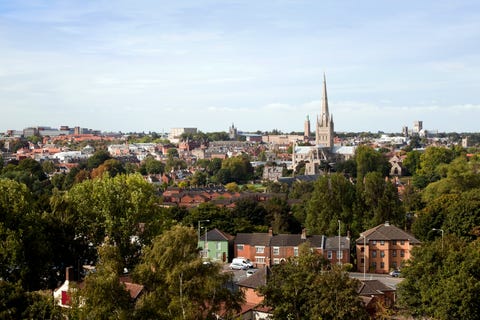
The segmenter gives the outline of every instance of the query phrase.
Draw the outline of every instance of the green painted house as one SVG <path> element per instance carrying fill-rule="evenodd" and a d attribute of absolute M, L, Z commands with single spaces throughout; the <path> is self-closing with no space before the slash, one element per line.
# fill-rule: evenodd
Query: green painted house
<path fill-rule="evenodd" d="M 204 233 L 200 236 L 199 240 L 198 247 L 202 249 L 201 253 L 204 258 L 213 261 L 222 262 L 226 262 L 230 261 L 233 249 L 233 243 L 234 237 L 230 235 L 215 228 L 216 229 L 209 230 L 206 234 Z"/>

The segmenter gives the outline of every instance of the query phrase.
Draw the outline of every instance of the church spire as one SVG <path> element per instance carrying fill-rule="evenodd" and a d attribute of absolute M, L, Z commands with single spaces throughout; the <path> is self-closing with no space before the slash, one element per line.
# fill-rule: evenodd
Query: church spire
<path fill-rule="evenodd" d="M 329 117 L 328 102 L 327 94 L 326 77 L 324 72 L 323 77 L 323 90 L 322 105 L 322 109 L 321 116 L 322 120 L 326 120 L 327 122 L 329 121 Z"/>

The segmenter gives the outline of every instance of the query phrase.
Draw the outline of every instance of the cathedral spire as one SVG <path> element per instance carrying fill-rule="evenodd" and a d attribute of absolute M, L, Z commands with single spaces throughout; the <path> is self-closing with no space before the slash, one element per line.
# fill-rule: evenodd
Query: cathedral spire
<path fill-rule="evenodd" d="M 327 122 L 329 118 L 328 101 L 327 94 L 326 77 L 324 72 L 323 77 L 323 88 L 322 107 L 321 118 L 326 120 Z"/>

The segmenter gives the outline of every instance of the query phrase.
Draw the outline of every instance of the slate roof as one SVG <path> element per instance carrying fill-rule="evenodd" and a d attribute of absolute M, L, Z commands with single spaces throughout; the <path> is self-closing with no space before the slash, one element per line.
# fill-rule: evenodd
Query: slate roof
<path fill-rule="evenodd" d="M 338 250 L 339 238 L 338 236 L 332 236 L 334 237 L 329 237 L 326 239 L 325 250 Z M 350 249 L 350 238 L 348 237 L 340 237 L 340 249 Z"/>
<path fill-rule="evenodd" d="M 396 290 L 394 289 L 389 287 L 382 283 L 381 281 L 377 280 L 362 280 L 360 285 L 358 289 L 358 294 L 361 296 L 382 295 L 386 292 L 391 292 Z"/>
<path fill-rule="evenodd" d="M 236 235 L 235 242 L 237 244 L 246 244 L 254 246 L 269 246 L 270 242 L 270 241 L 273 236 L 268 233 L 239 233 Z"/>
<path fill-rule="evenodd" d="M 231 235 L 227 233 L 223 232 L 216 228 L 213 229 L 207 232 L 207 237 L 208 241 L 229 241 L 234 239 L 234 236 Z M 200 238 L 201 242 L 205 240 L 205 234 L 202 234 Z"/>
<path fill-rule="evenodd" d="M 270 246 L 287 247 L 295 247 L 299 245 L 308 241 L 313 248 L 323 248 L 325 241 L 325 236 L 315 235 L 309 236 L 305 239 L 301 239 L 301 234 L 280 234 L 272 237 L 270 242 Z"/>
<path fill-rule="evenodd" d="M 408 240 L 410 244 L 420 244 L 420 241 L 410 234 L 395 226 L 385 222 L 385 223 L 370 229 L 362 233 L 361 232 L 361 237 L 356 240 L 356 244 L 362 244 L 364 240 L 363 237 L 364 235 L 366 237 L 366 241 L 374 240 L 378 241 L 385 240 L 383 241 L 398 240 Z"/>
<path fill-rule="evenodd" d="M 267 281 L 267 276 L 271 273 L 270 268 L 266 267 L 267 268 L 262 268 L 260 269 L 252 275 L 243 279 L 236 284 L 240 287 L 245 287 L 255 289 L 261 286 L 262 286 L 266 285 Z"/>

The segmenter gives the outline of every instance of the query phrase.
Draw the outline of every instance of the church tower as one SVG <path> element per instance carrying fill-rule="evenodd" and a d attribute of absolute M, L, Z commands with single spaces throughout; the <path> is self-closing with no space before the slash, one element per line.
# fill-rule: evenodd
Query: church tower
<path fill-rule="evenodd" d="M 326 78 L 324 73 L 323 86 L 323 90 L 322 107 L 320 116 L 317 116 L 316 131 L 316 145 L 321 147 L 332 148 L 334 144 L 333 141 L 334 124 L 333 120 L 333 116 L 329 114 L 328 103 L 327 91 L 326 84 Z"/>

